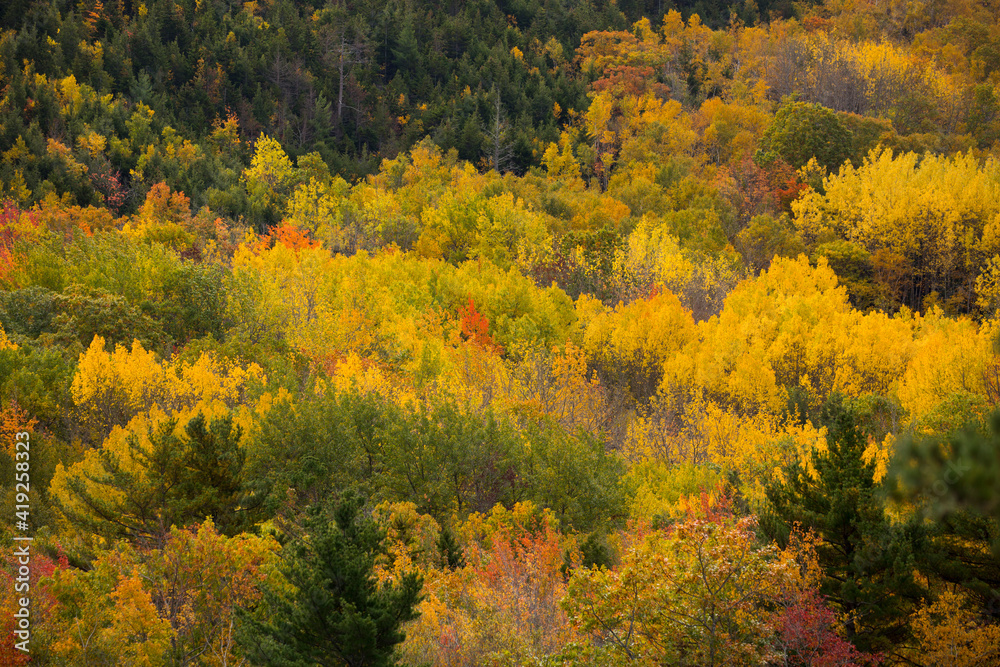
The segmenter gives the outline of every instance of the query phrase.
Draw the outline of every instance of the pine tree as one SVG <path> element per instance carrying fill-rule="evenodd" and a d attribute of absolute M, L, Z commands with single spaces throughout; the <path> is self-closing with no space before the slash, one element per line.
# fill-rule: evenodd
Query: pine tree
<path fill-rule="evenodd" d="M 914 581 L 913 541 L 920 530 L 917 524 L 893 525 L 886 513 L 886 501 L 880 485 L 874 480 L 875 462 L 864 462 L 865 439 L 852 413 L 837 405 L 824 416 L 830 429 L 827 452 L 813 451 L 812 460 L 815 476 L 797 463 L 784 469 L 785 483 L 770 484 L 767 494 L 773 513 L 762 517 L 762 526 L 781 542 L 794 526 L 815 532 L 823 541 L 816 551 L 825 574 L 820 591 L 844 615 L 846 637 L 860 649 L 866 651 L 888 650 L 907 637 L 907 620 L 915 602 L 925 596 L 926 591 Z"/>
<path fill-rule="evenodd" d="M 187 527 L 211 517 L 223 533 L 236 534 L 252 523 L 263 498 L 253 496 L 244 482 L 245 454 L 239 444 L 241 429 L 233 425 L 229 416 L 212 421 L 208 428 L 203 414 L 198 414 L 185 426 L 184 438 L 175 435 L 176 420 L 168 420 L 148 430 L 146 442 L 132 434 L 123 449 L 105 446 L 97 454 L 98 465 L 66 479 L 66 493 L 55 493 L 55 499 L 65 515 L 75 523 L 109 539 L 123 538 L 142 545 L 162 546 L 172 526 Z"/>
<path fill-rule="evenodd" d="M 240 641 L 252 663 L 277 667 L 343 665 L 350 667 L 376 667 L 395 664 L 393 649 L 406 638 L 401 629 L 402 624 L 417 617 L 415 606 L 420 600 L 421 578 L 415 573 L 407 573 L 397 581 L 379 584 L 372 573 L 378 558 L 386 555 L 385 533 L 373 520 L 362 514 L 362 499 L 348 495 L 332 511 L 332 522 L 327 504 L 311 507 L 304 522 L 304 534 L 285 547 L 284 577 L 291 588 L 266 590 L 263 604 L 254 612 L 243 610 Z"/>
<path fill-rule="evenodd" d="M 971 424 L 948 436 L 906 437 L 900 439 L 889 475 L 894 483 L 893 492 L 898 499 L 914 503 L 922 516 L 928 518 L 926 531 L 915 549 L 921 571 L 928 572 L 946 582 L 961 586 L 969 601 L 978 607 L 981 613 L 995 620 L 1000 617 L 1000 509 L 997 490 L 1000 479 L 1000 411 L 991 416 L 988 429 Z"/>

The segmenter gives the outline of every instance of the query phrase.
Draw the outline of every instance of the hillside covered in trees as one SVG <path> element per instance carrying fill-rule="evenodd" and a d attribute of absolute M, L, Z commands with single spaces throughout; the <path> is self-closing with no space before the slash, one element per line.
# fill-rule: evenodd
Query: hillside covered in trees
<path fill-rule="evenodd" d="M 0 10 L 0 482 L 3 501 L 0 665 L 771 665 L 775 666 L 1000 665 L 1000 5 L 988 0 L 449 1 L 220 0 L 8 0 Z"/>

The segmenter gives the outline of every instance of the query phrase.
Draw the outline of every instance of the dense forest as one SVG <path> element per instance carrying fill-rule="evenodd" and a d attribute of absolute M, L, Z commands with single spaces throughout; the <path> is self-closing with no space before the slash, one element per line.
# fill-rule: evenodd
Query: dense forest
<path fill-rule="evenodd" d="M 474 0 L 374 2 L 370 0 L 6 0 L 0 10 L 0 545 L 0 665 L 511 665 L 1000 666 L 1000 5 L 993 0 Z"/>

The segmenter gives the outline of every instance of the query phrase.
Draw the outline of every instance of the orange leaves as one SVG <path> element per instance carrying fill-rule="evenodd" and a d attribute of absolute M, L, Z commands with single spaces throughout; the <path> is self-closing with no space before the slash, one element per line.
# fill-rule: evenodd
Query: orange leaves
<path fill-rule="evenodd" d="M 293 225 L 283 221 L 279 226 L 271 227 L 267 233 L 259 238 L 252 248 L 254 252 L 258 254 L 277 245 L 282 245 L 289 249 L 297 252 L 304 249 L 313 249 L 321 247 L 321 243 L 311 238 L 308 230 Z"/>
<path fill-rule="evenodd" d="M 164 181 L 154 185 L 147 194 L 146 198 L 138 213 L 123 227 L 123 233 L 131 237 L 147 241 L 155 241 L 179 249 L 187 249 L 193 243 L 192 226 L 192 218 L 189 198 L 179 191 L 173 192 Z"/>
<path fill-rule="evenodd" d="M 490 549 L 484 550 L 474 546 L 465 552 L 474 576 L 473 595 L 483 604 L 490 600 L 498 613 L 489 620 L 487 628 L 494 629 L 496 639 L 507 637 L 512 645 L 535 654 L 555 653 L 574 636 L 568 619 L 558 604 L 567 591 L 561 570 L 565 559 L 559 533 L 545 523 L 537 533 L 514 533 L 500 532 L 493 535 Z"/>
<path fill-rule="evenodd" d="M 627 95 L 640 96 L 647 92 L 653 85 L 653 68 L 646 66 L 613 65 L 606 70 L 605 75 L 592 84 L 593 89 L 599 93 L 604 92 L 609 92 L 614 95 L 619 96 Z M 665 86 L 658 85 L 659 92 L 669 92 Z"/>
<path fill-rule="evenodd" d="M 90 206 L 73 206 L 67 205 L 66 200 L 58 198 L 54 193 L 49 193 L 35 208 L 33 212 L 40 229 L 45 228 L 68 239 L 72 238 L 81 231 L 89 236 L 98 231 L 105 231 L 113 229 L 121 220 L 116 218 L 109 209 Z"/>
<path fill-rule="evenodd" d="M 593 68 L 596 72 L 606 75 L 609 70 L 625 67 L 625 71 L 639 69 L 648 69 L 651 75 L 654 70 L 661 70 L 680 54 L 682 46 L 689 42 L 694 43 L 704 42 L 712 34 L 710 30 L 701 25 L 697 15 L 693 15 L 685 26 L 678 12 L 670 11 L 664 18 L 663 30 L 659 33 L 653 29 L 648 19 L 644 18 L 634 24 L 631 31 L 593 31 L 585 34 L 577 51 L 577 59 L 583 69 Z M 651 83 L 647 83 L 642 90 L 648 90 Z"/>
<path fill-rule="evenodd" d="M 94 0 L 93 7 L 83 11 L 83 23 L 86 27 L 88 37 L 93 38 L 97 31 L 97 26 L 99 22 L 107 17 L 107 13 L 101 0 Z M 81 5 L 82 8 L 87 5 Z"/>
<path fill-rule="evenodd" d="M 19 346 L 11 341 L 8 337 L 1 323 L 0 325 L 0 350 L 5 350 L 10 349 L 15 350 L 19 348 Z"/>
<path fill-rule="evenodd" d="M 166 223 L 170 222 L 180 224 L 184 224 L 190 220 L 190 199 L 181 192 L 172 192 L 166 182 L 161 182 L 152 186 L 139 212 L 139 217 L 145 220 Z"/>
<path fill-rule="evenodd" d="M 455 570 L 432 570 L 425 578 L 425 598 L 420 606 L 421 616 L 408 627 L 403 652 L 408 662 L 438 666 L 462 664 L 532 664 L 542 656 L 558 653 L 566 646 L 583 638 L 574 631 L 559 603 L 567 591 L 563 574 L 566 546 L 555 526 L 552 515 L 529 503 L 517 504 L 510 512 L 499 505 L 487 515 L 472 515 L 460 531 L 467 539 L 464 554 L 467 564 Z M 576 549 L 570 549 L 571 560 L 578 558 Z"/>
<path fill-rule="evenodd" d="M 4 450 L 13 460 L 15 456 L 15 435 L 20 432 L 30 432 L 37 423 L 37 420 L 19 406 L 16 400 L 10 400 L 0 408 L 0 436 Z M 2 334 L 2 328 L 0 328 L 0 334 Z"/>
<path fill-rule="evenodd" d="M 464 339 L 485 350 L 497 354 L 503 354 L 503 348 L 495 342 L 489 333 L 489 320 L 477 310 L 473 299 L 469 296 L 467 305 L 459 308 L 461 334 Z"/>
<path fill-rule="evenodd" d="M 14 203 L 9 200 L 0 204 L 0 215 L 0 285 L 8 284 L 12 280 L 21 260 L 18 248 L 19 242 L 31 240 L 40 232 L 36 213 L 23 211 Z"/>
<path fill-rule="evenodd" d="M 58 602 L 52 613 L 52 652 L 60 664 L 91 664 L 95 661 L 134 665 L 161 665 L 173 647 L 186 654 L 203 656 L 204 665 L 234 664 L 234 634 L 236 606 L 259 598 L 261 582 L 273 574 L 278 546 L 273 539 L 247 535 L 231 538 L 218 534 L 210 520 L 196 530 L 172 530 L 162 550 L 138 551 L 124 545 L 97 558 L 89 571 L 64 568 L 51 584 Z"/>

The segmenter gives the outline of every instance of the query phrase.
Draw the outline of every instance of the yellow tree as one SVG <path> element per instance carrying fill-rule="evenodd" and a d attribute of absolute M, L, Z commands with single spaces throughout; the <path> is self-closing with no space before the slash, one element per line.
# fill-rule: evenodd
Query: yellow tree
<path fill-rule="evenodd" d="M 620 664 L 737 665 L 759 664 L 768 658 L 776 618 L 767 611 L 787 587 L 795 566 L 772 545 L 758 545 L 752 517 L 736 521 L 717 516 L 704 519 L 692 518 L 668 530 L 634 534 L 624 549 L 619 565 L 613 569 L 578 569 L 572 576 L 564 605 L 573 621 Z"/>
<path fill-rule="evenodd" d="M 202 353 L 193 363 L 177 358 L 169 362 L 160 361 L 153 352 L 148 351 L 136 340 L 129 349 L 119 344 L 113 351 L 106 349 L 105 341 L 96 335 L 90 346 L 80 357 L 71 387 L 73 400 L 79 411 L 80 421 L 94 432 L 96 439 L 101 440 L 116 427 L 125 427 L 134 417 L 145 414 L 155 408 L 162 414 L 189 417 L 198 412 L 215 415 L 250 403 L 248 389 L 264 382 L 263 370 L 254 363 L 245 367 L 221 360 L 211 353 Z"/>
<path fill-rule="evenodd" d="M 182 663 L 221 667 L 243 661 L 234 641 L 237 606 L 254 603 L 260 596 L 261 583 L 274 577 L 278 546 L 273 538 L 245 535 L 228 538 L 219 534 L 210 521 L 192 530 L 172 529 L 161 550 L 142 551 L 123 544 L 99 556 L 88 571 L 65 567 L 55 573 L 49 585 L 56 602 L 50 623 L 55 640 L 50 650 L 61 665 L 122 664 L 153 666 Z"/>
<path fill-rule="evenodd" d="M 285 207 L 284 202 L 292 187 L 296 176 L 293 165 L 278 141 L 263 134 L 257 141 L 250 167 L 243 171 L 241 179 L 245 186 L 258 226 L 262 229 L 278 220 Z"/>
<path fill-rule="evenodd" d="M 979 621 L 977 614 L 963 607 L 963 596 L 950 591 L 944 591 L 935 602 L 915 612 L 912 619 L 912 627 L 917 643 L 915 650 L 909 651 L 907 657 L 915 664 L 928 667 L 932 665 L 950 665 L 954 667 L 971 667 L 981 665 L 993 665 L 1000 662 L 1000 627 L 983 625 Z"/>
<path fill-rule="evenodd" d="M 590 358 L 598 363 L 608 381 L 627 386 L 637 400 L 643 400 L 655 393 L 661 378 L 663 364 L 693 340 L 696 334 L 695 324 L 690 311 L 684 308 L 677 296 L 668 291 L 656 292 L 650 299 L 638 299 L 627 304 L 621 303 L 612 311 L 600 312 L 587 322 L 583 345 Z"/>
<path fill-rule="evenodd" d="M 58 603 L 52 623 L 57 638 L 51 648 L 52 653 L 64 664 L 109 664 L 121 661 L 144 667 L 156 667 L 169 665 L 168 652 L 176 634 L 168 621 L 160 616 L 149 592 L 145 588 L 135 553 L 127 549 L 112 552 L 97 560 L 89 571 L 66 568 L 56 572 L 52 584 L 53 593 Z"/>
<path fill-rule="evenodd" d="M 952 157 L 907 153 L 895 157 L 889 149 L 872 151 L 861 166 L 845 165 L 839 173 L 825 178 L 822 193 L 810 190 L 792 205 L 797 224 L 808 243 L 832 235 L 860 244 L 872 257 L 876 278 L 887 286 L 891 295 L 914 308 L 922 308 L 924 298 L 937 291 L 948 306 L 969 311 L 975 301 L 975 281 L 985 264 L 1000 248 L 1000 177 L 1000 164 L 991 158 L 982 163 L 971 154 L 959 154 Z"/>

